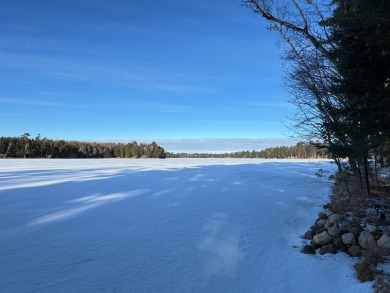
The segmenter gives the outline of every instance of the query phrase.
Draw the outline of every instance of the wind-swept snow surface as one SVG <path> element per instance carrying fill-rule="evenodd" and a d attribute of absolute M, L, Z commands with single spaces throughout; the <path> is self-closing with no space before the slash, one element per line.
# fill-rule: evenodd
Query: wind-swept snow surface
<path fill-rule="evenodd" d="M 333 166 L 324 162 L 242 160 L 200 160 L 169 159 L 165 160 L 0 160 L 0 292 L 370 292 L 370 284 L 360 284 L 354 279 L 352 267 L 354 260 L 343 254 L 316 256 L 300 254 L 299 249 L 303 242 L 299 237 L 310 225 L 326 200 L 330 185 L 326 179 L 314 176 L 319 168 L 334 170 Z"/>

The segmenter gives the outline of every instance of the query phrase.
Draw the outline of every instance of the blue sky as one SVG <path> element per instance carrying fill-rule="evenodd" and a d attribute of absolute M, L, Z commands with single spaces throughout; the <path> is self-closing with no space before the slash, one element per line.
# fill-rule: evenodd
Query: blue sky
<path fill-rule="evenodd" d="M 242 6 L 240 0 L 168 0 L 164 1 L 102 0 L 13 0 L 1 2 L 0 11 L 0 110 L 3 121 L 0 136 L 17 136 L 27 132 L 35 136 L 38 132 L 47 138 L 101 141 L 154 140 L 158 141 L 190 139 L 197 140 L 205 138 L 224 139 L 244 138 L 253 140 L 284 137 L 286 131 L 282 117 L 292 109 L 285 102 L 288 93 L 282 88 L 282 69 L 279 57 L 281 51 L 276 47 L 277 36 L 266 29 L 264 21 Z"/>

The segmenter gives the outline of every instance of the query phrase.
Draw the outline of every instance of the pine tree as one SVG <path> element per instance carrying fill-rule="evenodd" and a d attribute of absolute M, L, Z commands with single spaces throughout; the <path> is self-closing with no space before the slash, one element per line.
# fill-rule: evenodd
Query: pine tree
<path fill-rule="evenodd" d="M 339 134 L 347 148 L 346 152 L 350 160 L 352 169 L 363 175 L 366 188 L 369 194 L 369 162 L 370 154 L 380 147 L 389 138 L 390 130 L 390 89 L 388 85 L 390 78 L 390 2 L 386 0 L 335 0 L 336 8 L 330 21 L 332 29 L 332 40 L 335 45 L 332 53 L 337 61 L 336 65 L 340 78 L 336 80 L 332 92 L 340 98 L 343 106 L 338 113 L 341 117 L 339 125 L 332 125 L 334 132 Z"/>

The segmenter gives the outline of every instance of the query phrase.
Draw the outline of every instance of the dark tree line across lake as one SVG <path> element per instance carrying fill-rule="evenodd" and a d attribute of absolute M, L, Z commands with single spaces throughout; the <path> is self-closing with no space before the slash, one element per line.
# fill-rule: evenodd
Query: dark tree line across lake
<path fill-rule="evenodd" d="M 314 144 L 310 143 L 300 142 L 293 146 L 287 146 L 273 147 L 258 151 L 242 151 L 238 152 L 214 154 L 206 153 L 175 153 L 167 152 L 155 142 L 149 144 L 133 142 L 129 143 L 104 143 L 73 141 L 57 140 L 43 138 L 39 135 L 32 139 L 28 133 L 18 137 L 0 137 L 0 157 L 5 158 L 277 158 L 281 159 L 288 158 L 328 158 L 326 150 L 317 148 Z"/>
<path fill-rule="evenodd" d="M 139 144 L 135 141 L 130 143 L 101 143 L 76 141 L 54 140 L 40 137 L 39 135 L 35 138 L 30 138 L 30 134 L 25 134 L 19 137 L 0 137 L 0 153 L 1 157 L 10 158 L 166 158 L 165 150 L 154 142 L 147 144 L 143 143 Z"/>
<path fill-rule="evenodd" d="M 215 154 L 209 153 L 173 153 L 167 152 L 167 158 L 263 158 L 268 159 L 275 158 L 279 159 L 296 158 L 304 159 L 319 158 L 328 158 L 328 154 L 326 150 L 317 148 L 314 144 L 310 143 L 303 142 L 299 142 L 294 146 L 283 146 L 277 147 L 267 148 L 263 150 L 255 151 L 257 150 Z"/>

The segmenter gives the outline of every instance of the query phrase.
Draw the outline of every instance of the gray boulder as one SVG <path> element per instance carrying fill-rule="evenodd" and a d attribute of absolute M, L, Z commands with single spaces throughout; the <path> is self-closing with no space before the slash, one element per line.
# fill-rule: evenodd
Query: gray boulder
<path fill-rule="evenodd" d="M 338 249 L 342 248 L 344 244 L 342 238 L 343 237 L 339 237 L 339 238 L 333 240 L 333 244 L 336 249 Z"/>
<path fill-rule="evenodd" d="M 327 231 L 330 236 L 334 237 L 338 237 L 340 235 L 340 231 L 337 226 L 338 225 L 334 225 L 334 226 L 328 228 Z"/>
<path fill-rule="evenodd" d="M 327 217 L 330 217 L 333 213 L 333 212 L 329 210 L 328 209 L 325 213 Z"/>
<path fill-rule="evenodd" d="M 347 252 L 348 252 L 349 255 L 353 257 L 357 257 L 361 255 L 361 247 L 358 245 L 354 245 L 350 247 L 349 247 Z"/>
<path fill-rule="evenodd" d="M 345 227 L 347 231 L 353 233 L 357 238 L 362 230 L 361 226 L 359 224 L 355 223 L 350 223 Z"/>
<path fill-rule="evenodd" d="M 318 246 L 322 246 L 328 244 L 332 239 L 332 238 L 325 230 L 324 232 L 317 234 L 313 236 L 313 243 Z"/>
<path fill-rule="evenodd" d="M 327 222 L 325 219 L 318 219 L 315 224 L 317 227 L 322 228 L 324 227 Z"/>
<path fill-rule="evenodd" d="M 384 233 L 381 238 L 377 241 L 377 246 L 382 249 L 385 249 L 390 250 L 390 237 L 385 233 Z"/>
<path fill-rule="evenodd" d="M 345 245 L 350 246 L 355 245 L 356 243 L 355 237 L 353 233 L 347 233 L 342 235 L 342 240 Z"/>
<path fill-rule="evenodd" d="M 364 229 L 364 231 L 366 231 L 370 233 L 374 233 L 377 232 L 377 227 L 373 225 L 367 224 L 367 225 Z"/>
<path fill-rule="evenodd" d="M 335 248 L 334 247 L 332 244 L 328 244 L 326 245 L 321 247 L 319 251 L 320 254 L 323 255 L 328 253 L 331 254 L 335 254 L 336 252 Z"/>
<path fill-rule="evenodd" d="M 314 233 L 312 229 L 310 229 L 304 234 L 303 238 L 308 240 L 312 240 Z"/>
<path fill-rule="evenodd" d="M 340 221 L 341 221 L 342 217 L 341 215 L 337 214 L 333 214 L 329 216 L 327 220 L 328 223 L 330 224 L 334 224 Z"/>
<path fill-rule="evenodd" d="M 358 244 L 364 249 L 368 249 L 368 248 L 376 246 L 376 242 L 372 234 L 366 231 L 362 231 L 358 239 Z"/>
<path fill-rule="evenodd" d="M 321 219 L 327 219 L 327 217 L 325 213 L 321 212 L 318 213 L 318 218 Z"/>
<path fill-rule="evenodd" d="M 316 248 L 314 246 L 310 245 L 305 245 L 307 246 L 304 246 L 301 252 L 305 254 L 314 254 L 312 255 L 316 254 Z"/>
<path fill-rule="evenodd" d="M 330 227 L 335 225 L 333 223 L 329 223 L 328 220 L 324 226 L 325 229 L 328 229 Z"/>

